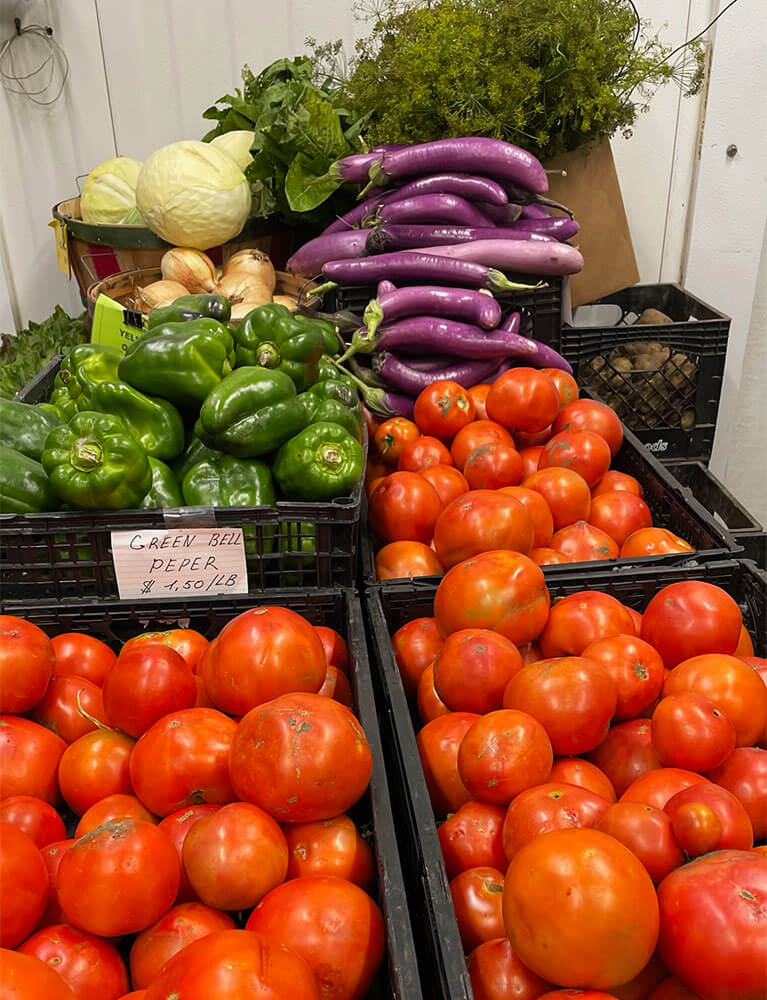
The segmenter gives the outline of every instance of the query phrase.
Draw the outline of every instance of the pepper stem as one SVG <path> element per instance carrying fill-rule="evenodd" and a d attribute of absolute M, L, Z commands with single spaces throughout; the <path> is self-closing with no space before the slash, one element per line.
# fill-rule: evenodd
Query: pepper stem
<path fill-rule="evenodd" d="M 322 463 L 332 471 L 342 464 L 344 457 L 341 451 L 334 445 L 324 445 L 320 448 L 319 457 Z"/>
<path fill-rule="evenodd" d="M 259 346 L 255 354 L 255 358 L 257 365 L 271 369 L 279 366 L 281 359 L 281 355 L 277 345 L 272 342 L 262 342 Z"/>
<path fill-rule="evenodd" d="M 91 439 L 80 438 L 75 441 L 70 452 L 70 460 L 73 467 L 82 472 L 89 472 L 98 467 L 103 463 L 103 448 L 98 442 Z"/>

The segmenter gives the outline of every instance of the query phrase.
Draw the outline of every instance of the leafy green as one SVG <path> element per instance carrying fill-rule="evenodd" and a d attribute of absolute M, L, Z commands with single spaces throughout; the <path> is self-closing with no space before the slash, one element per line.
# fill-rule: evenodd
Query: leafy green
<path fill-rule="evenodd" d="M 71 317 L 57 304 L 53 314 L 41 323 L 30 322 L 29 327 L 16 335 L 0 334 L 0 398 L 10 399 L 36 375 L 54 355 L 66 353 L 72 347 L 87 340 L 88 336 L 84 322 L 85 312 L 78 318 Z"/>

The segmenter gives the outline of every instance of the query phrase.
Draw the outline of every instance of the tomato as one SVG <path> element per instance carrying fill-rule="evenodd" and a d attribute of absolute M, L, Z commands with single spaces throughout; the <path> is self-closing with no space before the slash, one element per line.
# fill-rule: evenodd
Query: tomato
<path fill-rule="evenodd" d="M 637 636 L 641 635 L 641 628 L 643 616 L 641 613 L 626 605 L 626 609 L 629 613 L 634 624 L 634 628 Z"/>
<path fill-rule="evenodd" d="M 688 988 L 708 1000 L 750 1000 L 764 995 L 767 960 L 767 936 L 764 932 L 764 913 L 767 908 L 767 862 L 752 852 L 724 851 L 705 856 L 672 872 L 659 887 L 660 923 L 659 949 L 661 957 L 671 971 Z"/>
<path fill-rule="evenodd" d="M 131 981 L 137 988 L 146 988 L 173 957 L 193 942 L 219 931 L 235 929 L 237 925 L 228 915 L 197 902 L 188 902 L 170 908 L 155 924 L 141 932 L 133 942 L 130 952 Z"/>
<path fill-rule="evenodd" d="M 510 486 L 502 488 L 501 492 L 510 496 L 522 504 L 529 515 L 533 526 L 533 548 L 548 546 L 553 535 L 553 519 L 548 505 L 541 494 L 529 489 L 519 486 Z"/>
<path fill-rule="evenodd" d="M 758 674 L 736 657 L 713 653 L 691 657 L 678 664 L 665 680 L 663 691 L 664 696 L 688 692 L 693 692 L 705 697 L 729 718 L 735 729 L 737 746 L 752 746 L 759 740 L 767 723 L 767 689 Z"/>
<path fill-rule="evenodd" d="M 450 440 L 465 426 L 474 420 L 476 413 L 474 403 L 465 389 L 457 382 L 449 380 L 437 380 L 421 391 L 416 399 L 414 407 L 414 420 L 422 434 L 436 437 L 443 440 Z"/>
<path fill-rule="evenodd" d="M 374 436 L 375 445 L 382 460 L 388 464 L 396 465 L 405 446 L 420 437 L 421 433 L 414 422 L 404 417 L 393 417 L 383 422 L 377 429 Z"/>
<path fill-rule="evenodd" d="M 583 788 L 603 798 L 612 803 L 616 801 L 617 796 L 610 780 L 605 773 L 593 764 L 578 757 L 563 757 L 555 760 L 548 779 L 549 782 L 562 782 Z"/>
<path fill-rule="evenodd" d="M 0 716 L 0 798 L 23 794 L 39 797 L 55 805 L 59 798 L 57 772 L 60 759 L 66 747 L 64 741 L 46 728 L 36 723 L 14 715 Z"/>
<path fill-rule="evenodd" d="M 540 431 L 529 433 L 517 430 L 514 434 L 514 441 L 515 445 L 520 451 L 527 448 L 540 447 L 542 449 L 551 437 L 552 433 L 551 424 Z"/>
<path fill-rule="evenodd" d="M 614 717 L 619 720 L 637 718 L 656 701 L 662 688 L 665 672 L 661 658 L 652 646 L 632 634 L 611 636 L 595 640 L 583 650 L 583 656 L 602 665 L 615 681 L 618 693 L 618 700 Z"/>
<path fill-rule="evenodd" d="M 674 810 L 672 822 L 673 833 L 678 844 L 691 859 L 715 850 L 722 838 L 723 829 L 721 821 L 716 811 L 710 806 L 701 801 L 695 801 L 682 804 Z"/>
<path fill-rule="evenodd" d="M 468 957 L 467 964 L 474 1000 L 537 1000 L 548 988 L 549 984 L 526 968 L 514 952 L 510 943 L 504 932 L 503 936 L 480 944 Z"/>
<path fill-rule="evenodd" d="M 694 772 L 683 769 L 662 767 L 647 772 L 636 778 L 620 796 L 620 801 L 628 801 L 644 803 L 659 809 L 664 809 L 668 801 L 678 792 L 692 785 L 709 783 L 706 778 Z"/>
<path fill-rule="evenodd" d="M 392 646 L 397 666 L 407 694 L 412 696 L 415 692 L 420 678 L 425 669 L 432 664 L 443 643 L 434 619 L 424 617 L 415 619 L 401 627 L 392 637 Z"/>
<path fill-rule="evenodd" d="M 470 868 L 489 867 L 503 871 L 507 865 L 503 844 L 502 832 L 506 811 L 503 807 L 488 803 L 469 801 L 464 804 L 443 823 L 437 830 L 446 871 L 449 879 Z"/>
<path fill-rule="evenodd" d="M 127 794 L 113 794 L 97 802 L 86 811 L 80 819 L 75 830 L 75 837 L 79 838 L 105 823 L 126 819 L 138 820 L 153 824 L 158 821 L 135 796 Z"/>
<path fill-rule="evenodd" d="M 566 556 L 568 560 L 574 562 L 604 560 L 618 558 L 619 550 L 613 539 L 605 532 L 582 520 L 560 529 L 554 535 L 551 542 L 552 548 Z"/>
<path fill-rule="evenodd" d="M 679 980 L 674 977 L 670 977 L 662 981 L 659 986 L 650 994 L 648 1000 L 700 1000 L 700 998 L 685 987 Z"/>
<path fill-rule="evenodd" d="M 450 890 L 459 932 L 465 953 L 469 952 L 484 942 L 499 938 L 504 934 L 504 928 L 502 906 L 504 879 L 502 872 L 492 867 L 473 867 L 462 872 L 450 881 Z"/>
<path fill-rule="evenodd" d="M 236 798 L 229 778 L 229 754 L 237 724 L 215 709 L 193 708 L 169 715 L 155 723 L 137 742 L 130 759 L 130 778 L 137 795 L 156 816 L 167 816 L 185 807 L 203 802 L 224 804 Z"/>
<path fill-rule="evenodd" d="M 549 614 L 549 595 L 541 569 L 526 556 L 509 550 L 496 550 L 482 553 L 450 569 L 437 588 L 434 604 L 435 621 L 440 634 L 444 636 L 467 627 L 492 629 L 519 646 L 536 639 L 542 631 Z"/>
<path fill-rule="evenodd" d="M 487 419 L 486 402 L 491 386 L 492 385 L 484 383 L 472 387 L 467 390 L 467 394 L 474 405 L 476 417 L 478 419 Z"/>
<path fill-rule="evenodd" d="M 610 806 L 610 801 L 584 788 L 563 782 L 559 783 L 549 781 L 528 788 L 515 797 L 509 806 L 503 828 L 503 842 L 506 855 L 509 861 L 528 843 L 541 835 L 555 830 L 576 827 L 592 827 Z"/>
<path fill-rule="evenodd" d="M 562 829 L 533 839 L 515 855 L 506 874 L 503 904 L 505 926 L 514 950 L 528 968 L 562 985 L 606 990 L 629 981 L 647 965 L 656 945 L 659 922 L 658 905 L 652 881 L 640 861 L 616 839 L 594 829 Z"/>
<path fill-rule="evenodd" d="M 315 632 L 320 639 L 324 650 L 327 664 L 335 667 L 339 670 L 348 675 L 350 671 L 350 661 L 349 650 L 346 642 L 342 636 L 332 628 L 324 626 L 313 626 Z"/>
<path fill-rule="evenodd" d="M 106 643 L 92 636 L 82 633 L 74 632 L 61 634 L 52 638 L 51 642 L 55 655 L 54 675 L 80 676 L 100 686 L 116 659 L 116 654 Z"/>
<path fill-rule="evenodd" d="M 323 684 L 317 693 L 323 696 L 328 697 L 342 704 L 349 708 L 353 708 L 353 696 L 351 686 L 346 675 L 329 664 Z"/>
<path fill-rule="evenodd" d="M 664 811 L 639 802 L 622 801 L 611 805 L 593 826 L 618 840 L 640 860 L 656 885 L 671 871 L 684 863 L 685 859 L 675 838 L 670 817 Z"/>
<path fill-rule="evenodd" d="M 567 430 L 554 435 L 545 445 L 539 459 L 539 469 L 554 467 L 568 468 L 582 476 L 590 488 L 600 481 L 609 468 L 611 457 L 610 449 L 606 441 L 598 434 L 585 430 Z"/>
<path fill-rule="evenodd" d="M 623 433 L 620 420 L 614 411 L 603 403 L 589 399 L 580 399 L 563 407 L 554 421 L 553 429 L 556 434 L 566 430 L 588 430 L 600 435 L 609 445 L 613 458 L 620 449 L 623 439 Z"/>
<path fill-rule="evenodd" d="M 67 747 L 60 760 L 58 770 L 58 779 L 62 796 L 72 811 L 80 815 L 103 798 L 116 794 L 131 794 L 133 790 L 129 772 L 129 761 L 135 741 L 122 733 L 107 729 L 98 729 L 82 736 Z"/>
<path fill-rule="evenodd" d="M 419 754 L 433 809 L 439 817 L 456 811 L 473 797 L 461 779 L 458 769 L 459 748 L 464 737 L 473 724 L 481 717 L 473 713 L 459 712 L 440 716 L 427 723 L 419 732 L 416 739 Z"/>
<path fill-rule="evenodd" d="M 182 656 L 166 645 L 145 643 L 121 653 L 103 684 L 105 710 L 112 724 L 128 735 L 138 738 L 157 721 L 169 713 L 193 707 L 197 696 L 197 686 L 192 671 Z"/>
<path fill-rule="evenodd" d="M 671 553 L 686 552 L 694 552 L 695 550 L 688 542 L 667 529 L 652 527 L 639 529 L 628 536 L 621 546 L 620 558 L 640 558 Z"/>
<path fill-rule="evenodd" d="M 434 529 L 434 545 L 438 558 L 448 569 L 473 556 L 492 550 L 508 549 L 515 552 L 528 553 L 532 545 L 533 535 L 532 521 L 524 506 L 512 497 L 498 491 L 483 489 L 470 491 L 449 504 L 441 514 Z"/>
<path fill-rule="evenodd" d="M 21 953 L 35 957 L 56 971 L 70 986 L 79 1000 L 118 1000 L 130 987 L 126 966 L 115 946 L 107 941 L 66 924 L 58 924 L 39 931 L 31 936 L 20 948 Z"/>
<path fill-rule="evenodd" d="M 429 467 L 436 465 L 450 465 L 452 461 L 451 455 L 445 444 L 436 437 L 430 436 L 422 436 L 404 446 L 397 465 L 398 470 L 413 473 L 418 473 Z"/>
<path fill-rule="evenodd" d="M 442 576 L 446 570 L 434 550 L 422 542 L 406 541 L 401 540 L 387 544 L 375 555 L 376 578 L 380 580 L 410 578 L 424 576 Z"/>
<path fill-rule="evenodd" d="M 171 997 L 187 1000 L 241 1000 L 245 997 L 256 996 L 261 1000 L 320 1000 L 317 982 L 308 965 L 293 949 L 284 947 L 277 941 L 260 934 L 235 929 L 215 932 L 193 942 L 172 958 L 147 988 L 145 1000 L 167 1000 Z"/>
<path fill-rule="evenodd" d="M 589 522 L 609 535 L 620 549 L 627 538 L 639 530 L 652 526 L 652 514 L 642 498 L 626 491 L 600 493 L 598 496 L 592 495 L 591 511 Z"/>
<path fill-rule="evenodd" d="M 340 815 L 331 819 L 310 823 L 289 824 L 285 827 L 284 832 L 289 853 L 287 875 L 288 879 L 312 875 L 341 877 L 354 883 L 367 891 L 371 890 L 375 882 L 376 869 L 372 851 L 348 815 Z"/>
<path fill-rule="evenodd" d="M 440 716 L 449 714 L 450 710 L 439 697 L 434 686 L 434 669 L 432 664 L 423 671 L 419 680 L 416 695 L 416 700 L 419 717 L 424 724 Z"/>
<path fill-rule="evenodd" d="M 554 382 L 560 398 L 560 409 L 569 403 L 576 401 L 579 397 L 579 389 L 576 381 L 572 374 L 560 369 L 554 368 L 544 368 L 540 370 L 548 375 Z"/>
<path fill-rule="evenodd" d="M 581 656 L 586 647 L 597 640 L 619 635 L 634 635 L 633 621 L 627 609 L 613 597 L 598 591 L 583 590 L 559 600 L 552 606 L 549 618 L 538 642 L 545 658 L 566 655 Z"/>
<path fill-rule="evenodd" d="M 472 490 L 488 489 L 495 490 L 520 483 L 522 476 L 522 461 L 516 448 L 512 445 L 500 443 L 479 446 L 470 453 L 463 468 L 463 472 Z"/>
<path fill-rule="evenodd" d="M 24 619 L 8 615 L 0 615 L 0 713 L 23 713 L 34 707 L 45 694 L 54 671 L 55 654 L 49 638 L 41 629 Z"/>
<path fill-rule="evenodd" d="M 25 940 L 37 925 L 46 908 L 49 888 L 48 871 L 39 850 L 33 840 L 16 825 L 0 821 L 0 882 L 3 892 L 2 906 L 0 910 L 0 948 L 15 948 Z"/>
<path fill-rule="evenodd" d="M 413 472 L 396 472 L 386 478 L 370 496 L 368 511 L 369 524 L 375 534 L 385 542 L 411 540 L 430 543 L 437 520 L 442 511 L 442 504 L 435 488 L 421 476 Z"/>
<path fill-rule="evenodd" d="M 158 825 L 168 836 L 176 850 L 180 866 L 180 880 L 176 903 L 196 901 L 198 898 L 189 880 L 182 861 L 182 851 L 185 838 L 190 829 L 198 820 L 211 815 L 221 807 L 214 804 L 191 805 L 164 818 Z"/>
<path fill-rule="evenodd" d="M 3 1000 L 66 1000 L 77 1000 L 76 995 L 60 975 L 38 959 L 21 953 L 0 948 L 0 965 L 2 973 Z"/>
<path fill-rule="evenodd" d="M 542 430 L 553 422 L 559 411 L 560 401 L 557 387 L 549 376 L 536 369 L 520 367 L 504 373 L 495 380 L 487 397 L 486 406 L 489 417 L 510 429 L 531 433 Z"/>
<path fill-rule="evenodd" d="M 523 482 L 530 476 L 537 472 L 540 456 L 543 450 L 543 444 L 538 446 L 518 447 L 519 453 L 522 460 L 522 468 Z"/>
<path fill-rule="evenodd" d="M 538 661 L 526 666 L 511 679 L 504 695 L 504 707 L 517 709 L 530 714 L 542 724 L 550 739 L 555 754 L 564 755 L 584 753 L 599 745 L 605 737 L 616 706 L 617 694 L 615 682 L 599 664 L 581 657 L 572 656 Z"/>
<path fill-rule="evenodd" d="M 514 442 L 508 431 L 500 424 L 492 420 L 481 419 L 469 424 L 457 433 L 451 445 L 451 455 L 452 461 L 456 468 L 462 470 L 470 453 L 479 447 L 501 443 L 513 446 Z"/>
<path fill-rule="evenodd" d="M 308 964 L 315 976 L 322 995 L 340 1000 L 353 1000 L 364 997 L 383 958 L 385 947 L 384 923 L 379 909 L 370 897 L 357 886 L 347 880 L 333 877 L 308 876 L 291 880 L 271 891 L 254 910 L 247 922 L 246 929 L 256 931 L 296 951 Z M 294 994 L 290 991 L 284 994 L 293 998 Z"/>
<path fill-rule="evenodd" d="M 56 887 L 59 866 L 66 851 L 75 843 L 75 839 L 66 839 L 51 843 L 40 851 L 48 874 L 48 893 L 46 909 L 37 927 L 43 927 L 63 922 L 65 918 L 60 906 Z"/>
<path fill-rule="evenodd" d="M 616 993 L 607 994 L 600 990 L 562 989 L 564 990 L 554 990 L 541 995 L 540 1000 L 614 1000 Z"/>
<path fill-rule="evenodd" d="M 464 629 L 449 635 L 434 661 L 434 684 L 437 695 L 451 711 L 464 711 L 482 714 L 501 708 L 505 688 L 512 676 L 523 666 L 521 657 L 515 645 L 500 634 L 484 629 Z"/>
<path fill-rule="evenodd" d="M 438 464 L 422 470 L 419 474 L 434 487 L 444 508 L 445 506 L 469 491 L 470 487 L 464 475 L 455 466 Z"/>
<path fill-rule="evenodd" d="M 365 734 L 351 711 L 337 702 L 315 694 L 295 693 L 280 697 L 249 712 L 237 727 L 230 752 L 230 774 L 233 787 L 239 798 L 259 806 L 281 822 L 308 822 L 331 818 L 349 809 L 364 792 L 369 782 L 372 768 L 372 756 Z"/>
<path fill-rule="evenodd" d="M 38 848 L 41 849 L 54 842 L 62 840 L 66 837 L 66 830 L 63 822 L 57 811 L 47 802 L 37 797 L 21 795 L 0 799 L 0 822 L 13 824 L 29 836 Z"/>
<path fill-rule="evenodd" d="M 565 564 L 571 562 L 570 558 L 559 551 L 546 547 L 541 547 L 537 548 L 533 548 L 530 553 L 530 557 L 538 566 Z"/>
<path fill-rule="evenodd" d="M 369 455 L 366 465 L 365 479 L 364 483 L 365 487 L 366 495 L 369 498 L 380 481 L 388 476 L 392 471 L 392 467 L 373 455 Z"/>
<path fill-rule="evenodd" d="M 590 753 L 588 759 L 603 771 L 609 778 L 619 798 L 624 793 L 634 780 L 647 772 L 661 767 L 651 736 L 651 726 L 648 719 L 635 719 L 618 724 L 610 729 L 604 741 Z"/>
<path fill-rule="evenodd" d="M 748 814 L 752 824 L 755 840 L 759 841 L 767 839 L 767 751 L 757 748 L 743 748 L 735 749 L 722 765 L 706 775 L 708 779 L 726 789 L 738 798 Z"/>
<path fill-rule="evenodd" d="M 91 721 L 81 712 L 80 707 L 89 715 L 103 725 L 108 724 L 101 688 L 92 682 L 76 676 L 56 676 L 51 681 L 44 696 L 31 713 L 35 721 L 45 726 L 69 744 L 83 735 L 96 729 L 96 723 Z"/>
<path fill-rule="evenodd" d="M 535 643 L 529 643 L 518 647 L 520 654 L 525 665 L 542 659 L 539 648 L 537 647 Z"/>
<path fill-rule="evenodd" d="M 666 803 L 665 810 L 674 824 L 678 812 L 689 804 L 702 804 L 709 807 L 716 815 L 721 825 L 720 837 L 710 849 L 728 849 L 749 850 L 753 845 L 754 839 L 752 826 L 746 810 L 738 799 L 730 792 L 721 786 L 709 783 L 689 787 L 678 792 Z M 684 844 L 680 839 L 680 846 L 691 853 Z"/>
<path fill-rule="evenodd" d="M 690 691 L 685 691 L 679 694 L 664 697 L 656 707 L 652 717 L 652 738 L 663 766 L 678 767 L 694 771 L 705 772 L 716 768 L 726 760 L 735 748 L 736 732 L 732 722 L 709 699 Z"/>
<path fill-rule="evenodd" d="M 458 750 L 457 765 L 460 778 L 473 797 L 481 801 L 505 806 L 523 790 L 545 781 L 551 770 L 553 759 L 551 743 L 542 725 L 530 715 L 509 708 L 488 713 L 477 720 L 465 734 Z"/>
<path fill-rule="evenodd" d="M 210 643 L 201 633 L 192 629 L 175 629 L 162 632 L 146 632 L 128 640 L 122 647 L 120 654 L 120 659 L 128 653 L 149 645 L 159 645 L 167 647 L 179 654 L 191 670 L 196 673 L 200 662 Z"/>
<path fill-rule="evenodd" d="M 224 626 L 213 649 L 202 665 L 202 674 L 208 694 L 216 707 L 232 715 L 243 715 L 251 709 L 290 692 L 318 692 L 325 677 L 327 665 L 322 643 L 313 628 L 300 614 L 283 607 L 257 607 L 239 615 Z"/>
<path fill-rule="evenodd" d="M 667 976 L 668 971 L 658 956 L 657 949 L 643 970 L 633 979 L 619 987 L 612 989 L 610 995 L 618 1000 L 647 1000 L 650 991 L 662 981 Z"/>
<path fill-rule="evenodd" d="M 536 471 L 523 480 L 522 486 L 541 494 L 551 510 L 554 529 L 558 530 L 581 520 L 588 520 L 591 507 L 591 496 L 588 485 L 578 473 L 566 468 L 556 467 Z"/>
<path fill-rule="evenodd" d="M 592 497 L 592 501 L 599 496 L 607 493 L 622 492 L 626 492 L 641 498 L 644 494 L 640 483 L 635 477 L 616 470 L 608 470 L 599 482 L 591 489 Z"/>
<path fill-rule="evenodd" d="M 739 636 L 738 643 L 733 655 L 744 657 L 754 657 L 754 645 L 746 627 L 742 624 Z"/>

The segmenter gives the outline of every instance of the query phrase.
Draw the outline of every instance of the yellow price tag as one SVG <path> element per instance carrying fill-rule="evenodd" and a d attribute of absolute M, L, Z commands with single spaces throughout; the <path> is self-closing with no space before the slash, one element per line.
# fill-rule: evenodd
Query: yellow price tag
<path fill-rule="evenodd" d="M 124 308 L 121 304 L 102 293 L 96 300 L 91 332 L 91 342 L 115 347 L 125 353 L 134 341 L 140 338 L 147 318 L 142 313 Z"/>
<path fill-rule="evenodd" d="M 66 226 L 59 220 L 55 219 L 48 224 L 54 231 L 56 250 L 57 266 L 60 271 L 70 277 L 70 265 L 68 247 L 68 242 Z"/>

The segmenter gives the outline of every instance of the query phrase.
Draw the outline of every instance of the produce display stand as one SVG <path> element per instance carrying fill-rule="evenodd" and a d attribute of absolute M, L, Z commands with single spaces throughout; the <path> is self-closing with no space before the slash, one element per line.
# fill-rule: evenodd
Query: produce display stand
<path fill-rule="evenodd" d="M 437 829 L 417 749 L 414 708 L 408 703 L 391 647 L 391 635 L 405 623 L 422 616 L 432 616 L 435 587 L 426 583 L 400 584 L 396 586 L 370 588 L 366 594 L 365 607 L 369 639 L 372 644 L 375 682 L 393 805 L 399 817 L 400 850 L 405 878 L 410 889 L 411 921 L 422 964 L 422 980 L 435 986 L 434 994 L 453 1000 L 471 1000 L 472 994 L 437 833 Z M 767 574 L 750 561 L 725 560 L 694 567 L 639 568 L 612 572 L 593 568 L 587 573 L 578 569 L 564 576 L 545 576 L 552 600 L 585 589 L 603 591 L 634 608 L 643 609 L 654 594 L 667 585 L 683 580 L 702 580 L 724 588 L 739 603 L 746 626 L 754 640 L 757 656 L 767 654 Z M 438 982 L 442 993 L 435 992 Z"/>
<path fill-rule="evenodd" d="M 254 597 L 214 598 L 204 601 L 169 600 L 134 604 L 116 601 L 90 602 L 3 602 L 0 612 L 24 617 L 52 635 L 73 631 L 90 633 L 118 649 L 121 643 L 140 632 L 179 627 L 196 629 L 210 639 L 231 619 L 256 604 L 285 606 L 305 617 L 311 624 L 329 626 L 340 632 L 348 642 L 353 668 L 351 677 L 355 711 L 368 738 L 373 758 L 373 770 L 368 792 L 351 812 L 358 827 L 372 827 L 372 841 L 378 876 L 377 900 L 384 915 L 387 945 L 385 962 L 368 996 L 370 1000 L 421 1000 L 422 994 L 407 901 L 406 888 L 396 840 L 394 818 L 369 665 L 360 601 L 352 591 L 335 588 L 298 591 L 271 591 Z"/>

